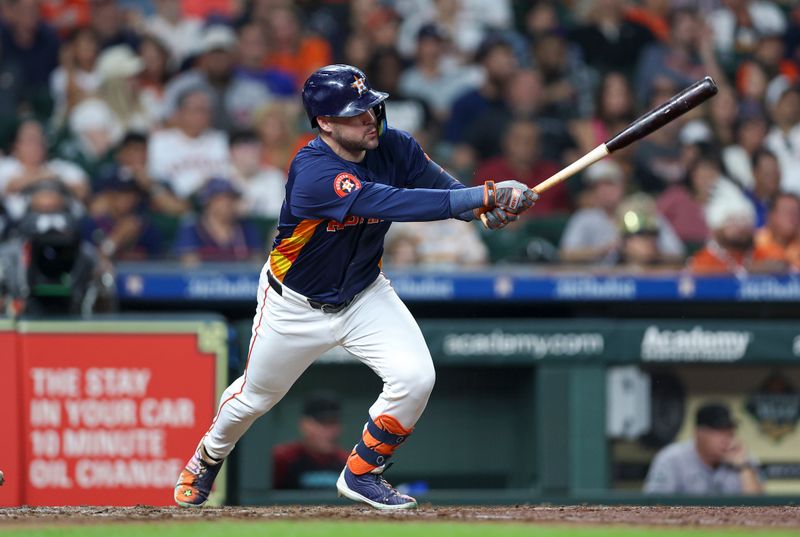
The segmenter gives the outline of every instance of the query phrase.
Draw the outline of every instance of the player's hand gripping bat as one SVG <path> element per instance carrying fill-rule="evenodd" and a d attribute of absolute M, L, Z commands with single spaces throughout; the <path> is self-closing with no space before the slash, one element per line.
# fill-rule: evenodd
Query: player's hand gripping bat
<path fill-rule="evenodd" d="M 718 93 L 718 89 L 712 78 L 707 76 L 688 87 L 661 105 L 638 118 L 614 137 L 598 146 L 574 162 L 538 184 L 531 190 L 539 194 L 560 183 L 617 150 L 621 149 L 644 137 L 696 107 Z M 486 218 L 481 214 L 482 219 Z"/>

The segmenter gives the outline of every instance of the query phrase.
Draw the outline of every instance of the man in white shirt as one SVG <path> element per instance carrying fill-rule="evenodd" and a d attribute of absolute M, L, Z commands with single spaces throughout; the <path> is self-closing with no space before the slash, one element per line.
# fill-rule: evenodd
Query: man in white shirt
<path fill-rule="evenodd" d="M 211 98 L 205 90 L 199 87 L 188 89 L 179 96 L 177 110 L 173 117 L 174 127 L 156 132 L 150 138 L 148 146 L 148 164 L 150 175 L 169 184 L 175 194 L 182 199 L 188 199 L 210 176 L 226 176 L 230 166 L 230 159 L 227 138 L 223 132 L 210 128 L 212 111 Z"/>
<path fill-rule="evenodd" d="M 615 160 L 607 159 L 592 166 L 584 173 L 584 179 L 589 188 L 592 205 L 576 211 L 570 218 L 561 238 L 560 255 L 562 262 L 576 264 L 589 264 L 597 266 L 611 266 L 619 263 L 623 245 L 618 213 L 623 200 L 626 180 L 623 168 Z M 657 245 L 661 261 L 666 263 L 682 260 L 685 254 L 684 246 L 668 222 L 658 214 L 652 215 L 656 223 Z"/>
<path fill-rule="evenodd" d="M 184 15 L 181 0 L 156 0 L 154 3 L 155 13 L 146 19 L 146 30 L 167 45 L 173 61 L 178 64 L 194 52 L 193 48 L 203 36 L 203 21 L 197 18 Z"/>
<path fill-rule="evenodd" d="M 277 219 L 283 204 L 287 175 L 284 171 L 272 166 L 265 166 L 261 164 L 262 143 L 254 131 L 250 130 L 242 130 L 232 134 L 230 139 L 231 167 L 230 179 L 234 182 L 242 193 L 239 209 L 241 215 L 246 217 L 250 216 Z"/>
<path fill-rule="evenodd" d="M 793 85 L 785 76 L 781 75 L 772 80 L 769 85 L 765 97 L 774 125 L 765 138 L 764 145 L 777 156 L 781 170 L 781 189 L 800 195 L 800 87 Z"/>

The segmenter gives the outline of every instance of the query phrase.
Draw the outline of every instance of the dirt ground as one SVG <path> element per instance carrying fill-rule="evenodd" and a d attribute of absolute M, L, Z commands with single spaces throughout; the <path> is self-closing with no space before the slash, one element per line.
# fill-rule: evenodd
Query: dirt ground
<path fill-rule="evenodd" d="M 331 519 L 354 520 L 463 521 L 492 521 L 571 524 L 603 524 L 649 526 L 674 526 L 695 527 L 712 526 L 776 528 L 800 528 L 800 506 L 728 507 L 607 506 L 568 506 L 432 507 L 423 504 L 418 510 L 386 513 L 359 506 L 336 507 L 328 506 L 223 507 L 192 510 L 173 507 L 38 507 L 0 508 L 0 530 L 4 526 L 127 522 L 237 519 L 254 520 Z"/>

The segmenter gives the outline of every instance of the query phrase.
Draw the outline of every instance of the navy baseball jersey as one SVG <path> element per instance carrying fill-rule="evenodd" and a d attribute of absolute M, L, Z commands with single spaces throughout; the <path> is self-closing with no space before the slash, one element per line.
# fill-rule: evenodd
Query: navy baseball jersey
<path fill-rule="evenodd" d="M 290 167 L 286 188 L 286 197 L 281 212 L 277 234 L 269 260 L 270 270 L 275 277 L 294 291 L 320 302 L 336 304 L 348 300 L 371 284 L 379 274 L 384 238 L 391 221 L 425 221 L 446 219 L 452 217 L 448 189 L 463 187 L 427 157 L 415 140 L 405 132 L 389 128 L 381 138 L 378 148 L 367 151 L 363 161 L 356 163 L 345 160 L 334 153 L 329 146 L 318 137 L 298 152 Z"/>

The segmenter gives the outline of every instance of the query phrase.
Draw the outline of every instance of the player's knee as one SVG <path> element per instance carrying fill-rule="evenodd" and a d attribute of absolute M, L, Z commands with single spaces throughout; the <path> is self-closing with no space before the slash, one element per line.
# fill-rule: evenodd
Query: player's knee
<path fill-rule="evenodd" d="M 433 388 L 435 381 L 435 371 L 432 365 L 414 368 L 409 368 L 401 372 L 393 383 L 393 387 L 401 397 L 414 399 L 427 400 Z"/>
<path fill-rule="evenodd" d="M 419 391 L 420 395 L 424 395 L 426 399 L 432 391 L 435 383 L 436 375 L 433 366 L 431 366 L 422 370 L 419 374 L 417 390 Z"/>

